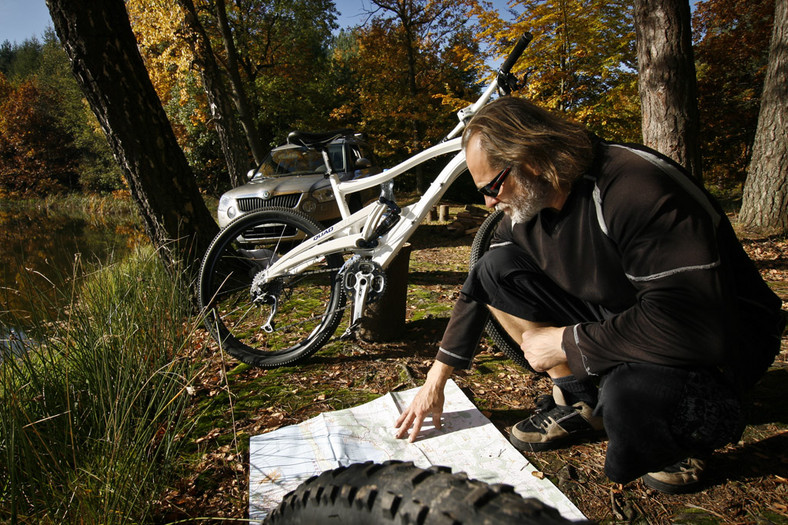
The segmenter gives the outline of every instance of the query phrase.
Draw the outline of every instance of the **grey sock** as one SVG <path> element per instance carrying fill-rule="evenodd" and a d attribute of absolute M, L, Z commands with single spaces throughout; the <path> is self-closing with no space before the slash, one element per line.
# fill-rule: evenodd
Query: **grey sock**
<path fill-rule="evenodd" d="M 559 378 L 553 378 L 554 384 L 559 387 L 564 394 L 565 399 L 569 405 L 582 401 L 592 407 L 596 406 L 598 395 L 597 387 L 591 382 L 586 380 L 582 381 L 578 380 L 575 376 L 571 375 Z"/>

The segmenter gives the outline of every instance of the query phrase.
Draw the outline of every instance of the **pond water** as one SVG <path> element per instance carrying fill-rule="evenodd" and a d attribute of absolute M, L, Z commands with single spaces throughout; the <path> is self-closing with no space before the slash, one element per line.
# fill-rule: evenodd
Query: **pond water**
<path fill-rule="evenodd" d="M 0 324 L 23 331 L 35 304 L 51 315 L 68 303 L 73 276 L 113 259 L 121 259 L 138 243 L 144 239 L 134 217 L 113 217 L 109 220 L 68 216 L 35 209 L 20 209 L 0 204 Z"/>

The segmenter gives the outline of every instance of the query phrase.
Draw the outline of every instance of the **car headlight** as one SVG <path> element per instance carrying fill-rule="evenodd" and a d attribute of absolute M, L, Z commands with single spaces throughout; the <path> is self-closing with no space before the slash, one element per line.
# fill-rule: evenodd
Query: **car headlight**
<path fill-rule="evenodd" d="M 334 200 L 334 196 L 332 188 L 325 188 L 316 191 L 312 193 L 312 197 L 319 202 L 325 202 L 329 201 Z"/>
<path fill-rule="evenodd" d="M 304 199 L 300 206 L 302 211 L 306 213 L 312 213 L 316 210 L 317 206 L 317 204 L 314 200 L 310 199 Z"/>
<path fill-rule="evenodd" d="M 231 219 L 235 218 L 236 214 L 237 214 L 236 209 L 232 206 L 228 208 L 226 213 L 227 213 L 228 218 Z"/>
<path fill-rule="evenodd" d="M 228 196 L 222 196 L 220 199 L 218 207 L 220 209 L 227 209 L 230 205 L 232 201 L 232 199 Z"/>

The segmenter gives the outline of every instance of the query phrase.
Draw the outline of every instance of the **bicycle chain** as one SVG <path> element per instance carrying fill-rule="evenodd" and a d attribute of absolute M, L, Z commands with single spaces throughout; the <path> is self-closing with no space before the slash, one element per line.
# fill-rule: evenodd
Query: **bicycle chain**
<path fill-rule="evenodd" d="M 333 269 L 326 269 L 322 270 L 314 270 L 302 272 L 297 275 L 297 277 L 307 277 L 313 275 L 317 275 L 334 272 L 341 273 L 341 270 Z M 321 315 L 315 315 L 294 323 L 289 324 L 284 326 L 275 328 L 276 331 L 285 330 L 295 326 L 298 326 L 306 323 L 312 320 L 322 317 L 322 313 Z M 344 306 L 336 309 L 337 312 L 342 312 L 352 306 L 352 302 L 348 300 Z M 372 296 L 371 303 L 378 299 L 382 295 L 383 291 L 382 289 L 381 292 Z M 287 286 L 283 286 L 282 293 L 286 293 Z M 340 285 L 344 290 L 344 282 Z M 348 295 L 345 290 L 346 297 Z"/>

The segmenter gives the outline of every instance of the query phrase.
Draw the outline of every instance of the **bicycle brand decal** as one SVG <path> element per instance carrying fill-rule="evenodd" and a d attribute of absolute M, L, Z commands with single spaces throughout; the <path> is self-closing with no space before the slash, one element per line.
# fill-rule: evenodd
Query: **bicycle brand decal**
<path fill-rule="evenodd" d="M 313 242 L 318 240 L 324 236 L 329 234 L 333 232 L 334 228 L 334 226 L 332 226 L 327 229 L 312 238 Z"/>

